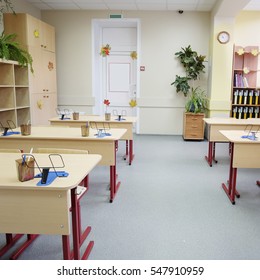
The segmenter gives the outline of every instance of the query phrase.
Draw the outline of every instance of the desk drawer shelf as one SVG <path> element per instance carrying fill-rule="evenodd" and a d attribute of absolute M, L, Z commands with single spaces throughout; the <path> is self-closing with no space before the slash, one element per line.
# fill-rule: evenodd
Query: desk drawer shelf
<path fill-rule="evenodd" d="M 203 119 L 206 116 L 203 114 L 198 114 L 188 113 L 184 113 L 183 130 L 183 136 L 184 140 L 203 140 L 204 138 L 204 127 L 205 127 Z"/>

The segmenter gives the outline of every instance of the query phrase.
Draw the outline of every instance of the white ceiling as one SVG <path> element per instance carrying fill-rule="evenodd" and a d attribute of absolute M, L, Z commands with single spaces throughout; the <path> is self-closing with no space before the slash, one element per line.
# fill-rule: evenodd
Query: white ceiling
<path fill-rule="evenodd" d="M 214 5 L 217 0 L 23 0 L 30 3 L 34 6 L 42 10 L 143 10 L 149 10 L 172 11 L 180 10 L 189 11 L 210 11 Z M 244 10 L 260 10 L 260 0 L 251 0 L 251 2 L 246 6 Z M 231 0 L 235 4 L 235 0 Z"/>

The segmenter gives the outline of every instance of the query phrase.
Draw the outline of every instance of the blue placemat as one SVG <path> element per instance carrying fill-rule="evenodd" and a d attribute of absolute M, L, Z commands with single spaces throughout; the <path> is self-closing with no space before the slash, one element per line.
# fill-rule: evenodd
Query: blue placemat
<path fill-rule="evenodd" d="M 20 134 L 20 132 L 14 131 L 10 131 L 8 132 L 4 135 L 3 133 L 1 136 L 8 136 L 16 134 Z"/>
<path fill-rule="evenodd" d="M 103 138 L 107 136 L 111 136 L 111 133 L 103 133 L 99 134 L 96 134 L 94 135 L 98 138 Z"/>
<path fill-rule="evenodd" d="M 58 177 L 68 177 L 69 173 L 68 173 L 64 171 L 60 171 L 54 172 L 56 171 L 51 171 L 48 173 L 48 177 L 46 183 L 44 184 L 41 183 L 41 179 L 37 184 L 37 186 L 44 186 L 49 185 Z M 35 178 L 41 178 L 42 176 L 41 172 L 40 174 L 35 175 Z"/>
<path fill-rule="evenodd" d="M 72 118 L 68 117 L 65 117 L 63 119 L 61 118 L 58 119 L 62 120 L 68 120 Z"/>
<path fill-rule="evenodd" d="M 246 139 L 244 138 L 255 141 L 257 140 L 257 137 L 255 137 L 252 135 L 244 135 L 240 137 L 244 139 Z"/>
<path fill-rule="evenodd" d="M 121 121 L 127 120 L 121 117 L 121 119 L 118 118 L 114 120 Z"/>

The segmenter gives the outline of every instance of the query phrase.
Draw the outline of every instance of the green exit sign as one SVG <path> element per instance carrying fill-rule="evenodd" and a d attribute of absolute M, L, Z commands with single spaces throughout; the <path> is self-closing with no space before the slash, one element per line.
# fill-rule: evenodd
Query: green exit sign
<path fill-rule="evenodd" d="M 122 18 L 122 15 L 120 14 L 110 14 L 110 18 L 113 19 L 118 19 Z"/>

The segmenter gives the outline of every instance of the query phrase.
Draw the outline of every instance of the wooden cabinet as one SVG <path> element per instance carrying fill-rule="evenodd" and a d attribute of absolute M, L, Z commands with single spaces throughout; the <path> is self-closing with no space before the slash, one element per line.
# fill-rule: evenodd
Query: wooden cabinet
<path fill-rule="evenodd" d="M 205 114 L 199 113 L 200 114 L 188 113 L 184 113 L 183 126 L 183 136 L 184 140 L 203 140 L 204 138 L 204 131 L 205 125 L 203 119 L 204 117 L 205 119 Z"/>
<path fill-rule="evenodd" d="M 44 50 L 48 51 L 55 52 L 55 28 L 52 26 L 28 14 L 22 13 L 18 13 L 15 15 L 11 13 L 4 13 L 4 30 L 6 34 L 15 33 L 17 34 L 17 39 L 21 45 L 25 47 L 29 46 L 34 47 L 38 47 Z"/>
<path fill-rule="evenodd" d="M 256 87 L 257 83 L 258 60 L 258 56 L 259 50 L 258 46 L 250 46 L 246 47 L 236 46 L 234 47 L 233 70 L 233 81 L 231 97 L 231 101 L 232 103 L 230 116 L 236 118 L 241 119 L 252 118 L 256 118 L 260 117 L 259 113 L 260 107 L 259 96 L 260 90 Z"/>
<path fill-rule="evenodd" d="M 54 27 L 27 14 L 17 14 L 15 15 L 6 13 L 8 14 L 4 14 L 4 28 L 6 34 L 14 33 L 18 34 L 16 40 L 28 50 L 33 59 L 33 65 L 34 73 L 29 73 L 30 97 L 31 100 L 44 100 L 45 106 L 36 106 L 35 104 L 31 107 L 32 123 L 33 125 L 44 124 L 49 124 L 48 119 L 56 116 L 57 98 L 56 66 L 55 41 L 55 31 Z M 46 103 L 50 103 L 49 100 L 52 102 L 47 110 L 43 109 L 47 107 Z"/>
<path fill-rule="evenodd" d="M 31 102 L 32 110 L 32 116 L 35 122 L 39 125 L 44 125 L 49 124 L 48 118 L 47 120 L 46 117 L 47 116 L 53 115 L 53 112 L 56 112 L 57 105 L 56 102 L 56 98 L 55 94 L 51 93 L 40 93 L 38 94 L 34 94 L 33 93 Z"/>
<path fill-rule="evenodd" d="M 0 59 L 0 121 L 3 126 L 12 126 L 17 127 L 30 121 L 30 100 L 29 91 L 28 72 L 28 68 L 19 66 L 17 62 L 13 61 L 8 61 Z"/>

